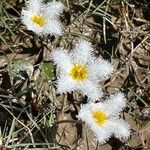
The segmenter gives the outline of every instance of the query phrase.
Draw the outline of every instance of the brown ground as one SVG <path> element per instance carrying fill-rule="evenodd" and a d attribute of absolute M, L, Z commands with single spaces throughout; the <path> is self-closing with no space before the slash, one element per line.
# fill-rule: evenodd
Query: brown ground
<path fill-rule="evenodd" d="M 126 0 L 122 1 L 116 0 L 71 0 L 62 0 L 65 6 L 65 11 L 61 18 L 65 28 L 64 33 L 60 38 L 50 37 L 38 37 L 32 32 L 27 30 L 25 26 L 21 24 L 20 17 L 21 8 L 24 6 L 24 0 L 2 0 L 0 3 L 0 122 L 1 130 L 0 135 L 2 142 L 0 149 L 22 149 L 39 148 L 48 149 L 48 146 L 55 149 L 99 150 L 132 150 L 150 149 L 150 112 L 149 85 L 150 45 L 150 4 L 149 0 Z M 59 95 L 55 93 L 55 88 L 52 84 L 47 82 L 47 78 L 43 74 L 42 63 L 51 62 L 50 54 L 52 47 L 61 46 L 68 49 L 72 49 L 77 38 L 83 38 L 91 42 L 95 51 L 95 55 L 99 57 L 100 55 L 104 58 L 108 60 L 113 64 L 115 71 L 109 79 L 102 83 L 104 92 L 107 94 L 113 93 L 119 90 L 123 91 L 126 95 L 128 99 L 128 104 L 122 115 L 132 128 L 131 138 L 126 141 L 120 141 L 114 138 L 110 139 L 107 144 L 102 145 L 96 141 L 95 137 L 89 128 L 77 121 L 76 116 L 78 112 L 80 104 L 85 100 L 76 93 L 64 95 Z M 17 72 L 17 67 L 13 65 L 17 59 L 26 60 L 27 69 Z M 49 73 L 47 74 L 53 77 L 53 74 Z M 36 143 L 40 143 L 37 147 Z"/>

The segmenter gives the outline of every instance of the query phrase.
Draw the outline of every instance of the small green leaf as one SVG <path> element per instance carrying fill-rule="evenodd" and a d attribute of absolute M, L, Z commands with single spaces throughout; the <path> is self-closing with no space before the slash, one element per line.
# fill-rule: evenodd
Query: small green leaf
<path fill-rule="evenodd" d="M 48 62 L 44 62 L 42 66 L 41 71 L 42 75 L 46 81 L 51 82 L 54 78 L 54 67 L 53 63 Z"/>

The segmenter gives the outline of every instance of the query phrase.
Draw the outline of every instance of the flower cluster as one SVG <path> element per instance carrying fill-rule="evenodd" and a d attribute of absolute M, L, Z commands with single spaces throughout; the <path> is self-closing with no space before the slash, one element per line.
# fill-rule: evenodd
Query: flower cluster
<path fill-rule="evenodd" d="M 83 96 L 87 96 L 88 100 L 89 100 L 87 104 L 82 105 L 77 117 L 86 123 L 96 135 L 99 141 L 103 143 L 107 141 L 111 136 L 121 139 L 128 138 L 130 134 L 129 126 L 124 120 L 119 117 L 119 115 L 122 110 L 126 105 L 126 99 L 122 93 L 118 93 L 110 96 L 105 102 L 94 103 L 102 97 L 103 93 L 100 84 L 103 80 L 110 76 L 113 71 L 113 66 L 107 61 L 101 58 L 95 58 L 91 44 L 87 41 L 83 40 L 79 40 L 76 44 L 74 49 L 70 52 L 62 48 L 55 48 L 51 53 L 55 64 L 57 65 L 58 77 L 56 82 L 58 92 L 63 93 L 75 91 L 79 91 Z M 57 2 L 56 0 L 52 0 L 51 2 L 44 3 L 43 0 L 28 0 L 25 8 L 23 8 L 21 15 L 22 22 L 26 25 L 27 29 L 32 31 L 39 35 L 54 35 L 54 36 L 62 34 L 62 25 L 59 19 L 60 14 L 63 12 L 64 6 L 61 2 Z"/>
<path fill-rule="evenodd" d="M 119 114 L 126 105 L 126 99 L 122 93 L 118 93 L 114 95 L 111 95 L 109 99 L 102 103 L 101 102 L 97 103 L 93 102 L 101 98 L 102 94 L 103 94 L 100 85 L 99 87 L 99 82 L 106 78 L 113 72 L 113 68 L 111 64 L 107 61 L 100 58 L 95 58 L 92 52 L 93 52 L 91 45 L 89 42 L 83 40 L 79 40 L 76 45 L 73 51 L 68 54 L 68 51 L 61 48 L 57 48 L 52 52 L 52 56 L 57 67 L 59 71 L 59 76 L 57 82 L 57 88 L 60 93 L 70 92 L 75 90 L 79 90 L 82 94 L 87 96 L 90 101 L 86 104 L 81 106 L 78 116 L 78 118 L 86 123 L 96 135 L 100 143 L 105 143 L 113 134 L 117 138 L 121 139 L 128 138 L 130 134 L 129 126 L 123 119 L 119 118 Z"/>
<path fill-rule="evenodd" d="M 41 35 L 49 35 L 47 34 L 54 35 L 61 35 L 62 33 L 62 25 L 58 19 L 59 15 L 63 12 L 64 7 L 62 3 L 54 0 L 51 2 L 45 4 L 44 2 L 43 4 L 43 0 L 28 0 L 26 6 L 22 11 L 22 16 L 21 14 L 23 24 L 25 24 L 28 30 L 31 30 L 35 32 L 36 34 Z"/>
<path fill-rule="evenodd" d="M 76 90 L 79 90 L 82 94 L 87 96 L 90 100 L 95 101 L 99 99 L 102 95 L 102 91 L 100 86 L 99 85 L 99 81 L 101 81 L 112 73 L 113 69 L 112 65 L 107 61 L 100 58 L 95 58 L 93 54 L 92 53 L 93 51 L 90 43 L 84 40 L 79 40 L 76 45 L 74 50 L 70 53 L 66 52 L 68 51 L 61 48 L 56 49 L 52 52 L 52 56 L 60 72 L 60 76 L 58 78 L 57 84 L 58 92 L 62 93 L 69 92 Z"/>

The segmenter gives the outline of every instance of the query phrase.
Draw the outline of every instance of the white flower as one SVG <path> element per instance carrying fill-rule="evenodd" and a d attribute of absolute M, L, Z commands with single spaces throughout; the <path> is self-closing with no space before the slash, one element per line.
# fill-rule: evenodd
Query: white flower
<path fill-rule="evenodd" d="M 113 135 L 117 138 L 121 139 L 125 139 L 129 137 L 130 133 L 129 125 L 122 119 L 118 116 L 120 112 L 126 105 L 126 100 L 123 94 L 122 93 L 118 93 L 114 95 L 111 95 L 109 99 L 102 103 L 101 102 L 97 103 L 93 103 L 93 102 L 85 104 L 86 105 L 81 105 L 81 108 L 78 115 L 78 119 L 80 119 L 86 123 L 91 129 L 95 134 L 99 141 L 99 142 L 104 143 Z"/>
<path fill-rule="evenodd" d="M 102 95 L 101 87 L 99 86 L 98 82 L 103 80 L 106 77 L 112 73 L 113 69 L 110 63 L 105 60 L 99 58 L 95 58 L 92 54 L 92 50 L 91 43 L 88 42 L 83 40 L 79 40 L 75 47 L 75 49 L 70 53 L 67 52 L 67 50 L 63 50 L 62 48 L 58 48 L 53 51 L 52 54 L 53 59 L 57 66 L 60 71 L 60 75 L 58 78 L 57 84 L 58 92 L 61 93 L 70 92 L 75 90 L 79 90 L 82 94 L 87 96 L 90 100 L 94 101 L 99 99 Z"/>
<path fill-rule="evenodd" d="M 59 16 L 62 12 L 64 8 L 63 4 L 54 0 L 51 2 L 45 4 L 44 2 L 43 4 L 43 0 L 29 0 L 28 2 L 27 0 L 26 8 L 23 9 L 21 17 L 23 24 L 25 24 L 28 30 L 31 30 L 35 32 L 36 34 L 41 35 L 49 35 L 47 34 L 54 35 L 61 35 L 62 33 L 62 25 L 60 21 L 58 19 Z"/>

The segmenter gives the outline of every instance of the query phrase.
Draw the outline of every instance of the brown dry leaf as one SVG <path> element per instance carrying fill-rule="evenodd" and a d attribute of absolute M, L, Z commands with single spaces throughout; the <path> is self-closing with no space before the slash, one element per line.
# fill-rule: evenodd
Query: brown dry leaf
<path fill-rule="evenodd" d="M 120 89 L 122 89 L 120 88 L 124 85 L 126 78 L 127 80 L 128 72 L 128 68 L 121 68 L 113 75 L 112 75 L 109 83 L 107 87 L 106 88 L 107 92 L 110 93 L 114 93 Z"/>
<path fill-rule="evenodd" d="M 58 116 L 58 123 L 59 121 L 63 121 L 65 122 L 61 122 L 58 124 L 57 133 L 57 141 L 59 144 L 67 146 L 70 149 L 74 149 L 72 148 L 76 147 L 76 145 L 78 140 L 78 136 L 77 133 L 78 133 L 77 129 L 78 131 L 77 127 L 72 118 L 70 115 L 71 114 L 61 113 Z M 70 122 L 71 121 L 73 122 Z"/>
<path fill-rule="evenodd" d="M 137 132 L 139 129 L 139 125 L 132 116 L 127 113 L 123 114 L 125 115 L 125 119 L 128 123 L 133 131 L 135 131 L 131 134 L 131 138 L 128 142 L 128 145 L 131 147 L 133 147 L 137 145 L 140 145 L 141 143 L 140 137 L 139 136 Z"/>
<path fill-rule="evenodd" d="M 145 146 L 143 145 L 147 143 L 144 142 L 148 142 L 149 144 L 150 138 L 150 123 L 148 122 L 144 122 L 142 126 L 138 123 L 140 122 L 135 121 L 135 117 L 131 116 L 129 113 L 125 113 L 125 119 L 129 124 L 132 130 L 131 137 L 132 138 L 128 141 L 128 145 L 133 148 L 141 145 Z"/>

